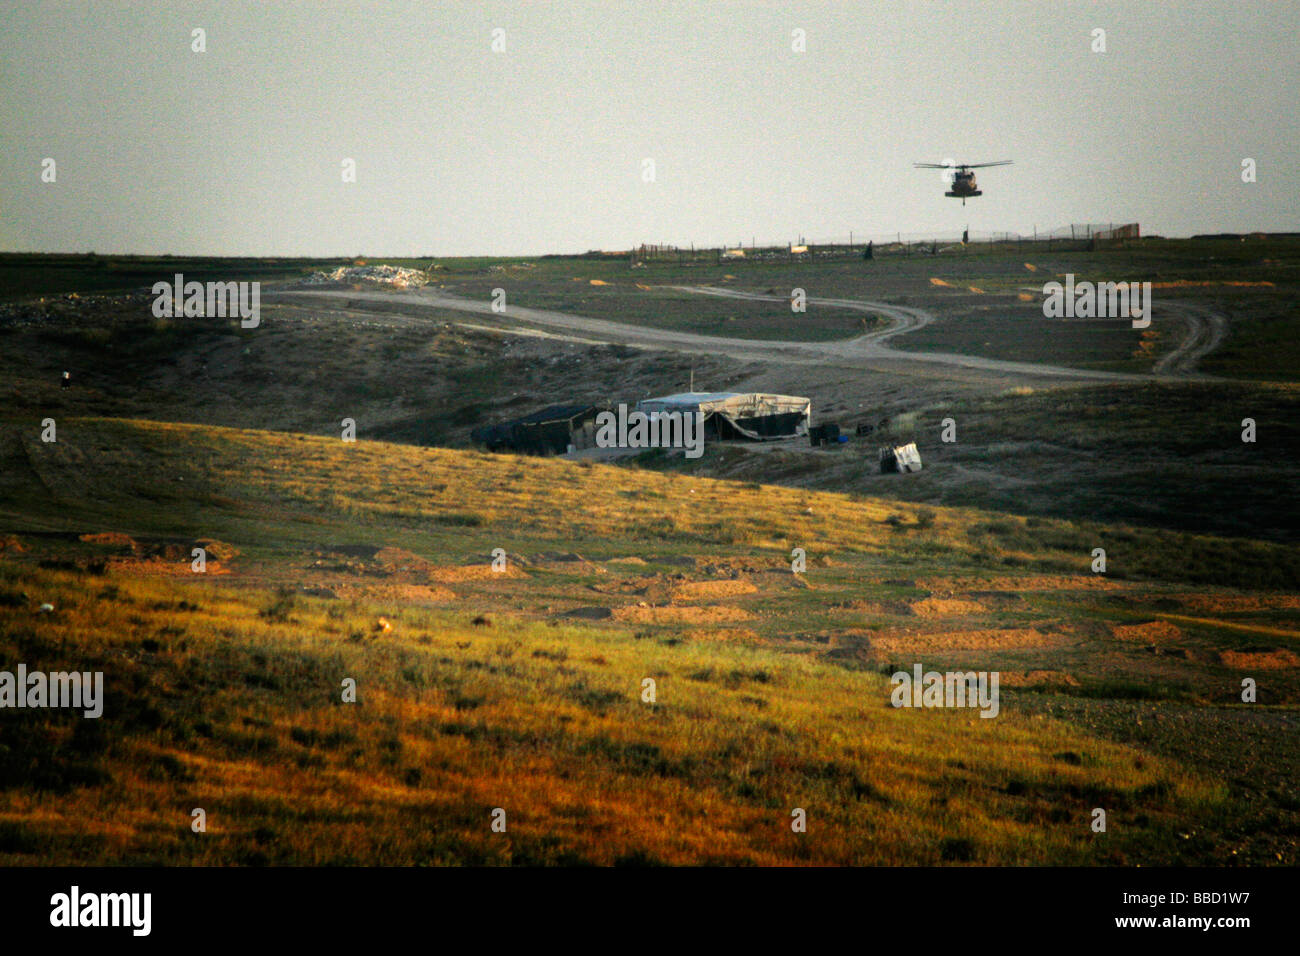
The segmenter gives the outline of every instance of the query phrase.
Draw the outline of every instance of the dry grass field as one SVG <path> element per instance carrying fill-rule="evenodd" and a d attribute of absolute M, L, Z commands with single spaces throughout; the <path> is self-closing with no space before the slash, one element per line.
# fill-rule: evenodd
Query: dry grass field
<path fill-rule="evenodd" d="M 127 420 L 67 418 L 50 444 L 31 429 L 6 431 L 0 492 L 7 532 L 0 551 L 0 663 L 104 671 L 108 695 L 103 719 L 32 710 L 7 713 L 0 745 L 0 863 L 371 864 L 1294 864 L 1300 828 L 1295 713 L 1300 697 L 1300 589 L 1259 589 L 1263 567 L 1297 580 L 1300 548 L 1155 530 L 1010 516 L 698 476 L 274 432 Z M 1001 711 L 891 708 L 889 674 L 916 663 L 1001 672 Z M 1091 548 L 1107 547 L 1109 574 L 1090 572 Z M 1241 677 L 1259 681 L 1259 703 L 1240 703 Z M 808 833 L 791 833 L 792 809 L 807 810 Z M 1093 808 L 1107 809 L 1107 833 L 1090 831 Z M 208 550 L 206 573 L 190 569 L 194 546 Z M 1218 564 L 1219 584 L 1207 587 L 1196 569 Z M 806 549 L 807 571 L 791 572 L 792 549 Z M 193 809 L 206 810 L 207 832 L 191 832 Z M 506 811 L 506 833 L 490 828 L 494 808 Z M 356 680 L 356 703 L 342 702 L 344 679 Z M 504 573 L 490 565 L 496 548 L 506 552 Z"/>
<path fill-rule="evenodd" d="M 0 256 L 0 669 L 103 671 L 108 697 L 99 720 L 60 710 L 7 709 L 0 724 L 0 864 L 878 864 L 1295 865 L 1300 834 L 1300 551 L 1292 492 L 1297 478 L 1295 308 L 1300 262 L 1295 242 L 1144 242 L 1131 248 L 1027 255 L 1013 248 L 856 261 L 644 267 L 599 257 L 414 262 L 441 292 L 473 303 L 504 287 L 512 304 L 614 322 L 642 340 L 565 338 L 536 324 L 433 305 L 412 312 L 397 296 L 365 300 L 268 298 L 258 330 L 225 319 L 157 319 L 138 289 L 172 272 L 290 284 L 335 262 Z M 816 421 L 877 422 L 875 434 L 842 446 L 712 444 L 693 462 L 651 451 L 615 465 L 484 454 L 469 448 L 469 429 L 555 402 L 628 400 L 680 390 L 693 380 L 704 388 L 808 394 Z M 1084 323 L 1047 323 L 1024 289 L 1067 271 L 1092 279 L 1149 276 L 1162 285 L 1154 335 Z M 1000 674 L 998 717 L 966 708 L 893 708 L 890 674 L 923 668 Z M 879 329 L 889 316 L 821 307 L 794 321 L 780 297 L 797 285 L 814 297 L 871 301 L 931 316 L 872 357 L 840 361 L 839 341 Z M 930 350 L 1160 377 L 1104 381 L 913 359 Z M 927 467 L 915 475 L 879 475 L 877 444 L 918 441 Z M 1225 332 L 1197 367 L 1174 364 L 1197 316 Z M 663 346 L 662 333 L 757 341 L 777 351 Z M 780 351 L 799 342 L 822 350 L 811 364 Z M 341 418 L 357 421 L 357 443 L 340 440 Z M 958 442 L 937 440 L 946 418 L 958 422 Z M 1258 442 L 1240 441 L 1244 417 L 1258 422 Z M 743 294 L 727 298 L 684 290 L 702 285 Z M 794 810 L 807 812 L 807 833 L 791 831 Z M 1242 702 L 1243 680 L 1257 683 L 1257 702 Z"/>

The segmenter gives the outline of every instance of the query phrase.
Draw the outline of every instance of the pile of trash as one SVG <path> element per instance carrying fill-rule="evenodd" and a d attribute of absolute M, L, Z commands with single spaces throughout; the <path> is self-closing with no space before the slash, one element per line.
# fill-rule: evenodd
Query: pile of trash
<path fill-rule="evenodd" d="M 331 283 L 342 283 L 346 284 L 365 281 L 400 288 L 415 288 L 427 285 L 428 279 L 425 271 L 381 264 L 373 265 L 340 267 L 332 271 L 315 273 L 301 281 L 305 285 L 317 285 Z"/>
<path fill-rule="evenodd" d="M 148 306 L 155 298 L 149 289 L 139 289 L 127 294 L 109 294 L 83 295 L 76 293 L 43 296 L 31 301 L 0 303 L 0 327 L 26 327 L 42 325 L 67 325 L 78 320 L 89 319 L 97 323 L 123 315 L 132 316 Z"/>

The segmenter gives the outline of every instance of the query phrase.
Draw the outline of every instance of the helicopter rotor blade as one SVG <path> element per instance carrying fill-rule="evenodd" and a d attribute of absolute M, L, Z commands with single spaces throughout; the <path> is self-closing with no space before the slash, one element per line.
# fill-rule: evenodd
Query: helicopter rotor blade
<path fill-rule="evenodd" d="M 957 166 L 950 164 L 920 163 L 914 163 L 915 168 L 951 169 L 959 168 Z"/>
<path fill-rule="evenodd" d="M 1013 161 L 1009 160 L 1003 160 L 1005 161 L 1000 161 L 976 164 L 971 164 L 961 167 L 966 169 L 977 168 L 981 168 L 1013 164 Z"/>

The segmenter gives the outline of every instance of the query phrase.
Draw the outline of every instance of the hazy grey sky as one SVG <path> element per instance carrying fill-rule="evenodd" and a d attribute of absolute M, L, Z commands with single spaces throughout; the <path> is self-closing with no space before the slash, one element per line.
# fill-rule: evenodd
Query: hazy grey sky
<path fill-rule="evenodd" d="M 0 26 L 0 249 L 115 253 L 413 255 L 499 254 L 625 248 L 643 241 L 708 243 L 931 231 L 1025 231 L 1077 222 L 1140 221 L 1146 233 L 1300 229 L 1300 2 L 1131 2 L 525 3 L 6 3 Z M 1011 159 L 1016 165 L 979 174 L 985 195 L 966 205 L 944 197 L 939 172 L 913 170 L 912 161 Z M 207 52 L 191 52 L 191 29 L 205 28 Z M 1245 156 L 1258 163 L 1257 183 L 1240 181 Z M 341 182 L 342 159 L 356 160 L 357 182 Z M 57 182 L 40 181 L 45 157 L 57 162 Z M 1105 29 L 1106 53 L 1092 52 L 1094 27 Z M 806 52 L 791 49 L 795 29 L 806 31 Z M 505 30 L 505 52 L 491 50 L 495 28 Z M 645 158 L 654 159 L 656 182 L 642 181 Z"/>

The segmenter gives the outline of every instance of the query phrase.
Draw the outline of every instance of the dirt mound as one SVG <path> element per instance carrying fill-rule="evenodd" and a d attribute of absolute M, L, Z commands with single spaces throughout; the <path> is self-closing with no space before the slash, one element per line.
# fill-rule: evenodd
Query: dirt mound
<path fill-rule="evenodd" d="M 633 556 L 620 557 L 608 559 L 605 563 L 610 564 L 623 564 L 644 566 L 648 563 L 642 558 Z"/>
<path fill-rule="evenodd" d="M 664 624 L 717 624 L 752 620 L 754 615 L 742 609 L 728 606 L 672 606 L 654 607 L 647 605 L 633 605 L 615 609 L 612 614 L 614 619 L 631 623 Z"/>
<path fill-rule="evenodd" d="M 1300 665 L 1300 658 L 1293 652 L 1284 648 L 1264 651 L 1223 651 L 1219 653 L 1220 660 L 1227 667 L 1244 670 L 1273 670 L 1293 668 Z"/>
<path fill-rule="evenodd" d="M 913 613 L 922 618 L 929 619 L 976 614 L 985 612 L 985 606 L 975 601 L 950 598 L 931 597 L 919 601 L 913 602 L 910 606 Z"/>
<path fill-rule="evenodd" d="M 694 629 L 687 632 L 688 639 L 700 641 L 731 643 L 760 643 L 761 639 L 757 632 L 747 628 L 715 628 L 711 629 Z"/>
<path fill-rule="evenodd" d="M 349 600 L 361 599 L 398 605 L 416 603 L 444 603 L 457 600 L 457 594 L 446 588 L 426 585 L 382 582 L 362 584 L 346 583 L 332 587 L 338 597 Z"/>
<path fill-rule="evenodd" d="M 1166 621 L 1156 620 L 1140 624 L 1128 625 L 1112 625 L 1111 630 L 1113 636 L 1121 640 L 1138 642 L 1147 644 L 1179 640 L 1183 637 L 1183 632 L 1176 626 Z"/>
<path fill-rule="evenodd" d="M 613 612 L 610 608 L 601 606 L 583 606 L 566 612 L 561 616 L 572 618 L 591 620 L 601 620 L 610 618 Z"/>
<path fill-rule="evenodd" d="M 736 580 L 704 581 L 687 583 L 676 586 L 672 589 L 672 600 L 686 602 L 700 600 L 708 600 L 754 593 L 759 590 L 747 580 L 738 579 Z"/>
<path fill-rule="evenodd" d="M 224 562 L 232 560 L 241 553 L 238 549 L 231 545 L 215 539 L 202 538 L 195 542 L 197 546 L 204 548 L 209 559 L 216 559 Z"/>
<path fill-rule="evenodd" d="M 704 573 L 713 575 L 737 577 L 743 574 L 752 574 L 774 570 L 790 572 L 790 562 L 780 558 L 763 558 L 756 557 L 743 559 L 723 558 L 700 558 L 700 568 Z"/>
<path fill-rule="evenodd" d="M 118 553 L 107 557 L 105 566 L 124 573 L 152 576 L 180 576 L 198 573 L 193 570 L 194 548 L 201 547 L 205 553 L 205 574 L 225 574 L 230 572 L 224 564 L 240 554 L 237 548 L 213 539 L 199 539 L 195 541 L 180 539 L 136 539 L 119 532 L 81 534 L 78 539 L 85 543 L 116 548 Z"/>
<path fill-rule="evenodd" d="M 128 549 L 134 552 L 138 547 L 136 541 L 127 534 L 119 532 L 85 533 L 78 537 L 81 542 Z"/>
<path fill-rule="evenodd" d="M 188 563 L 191 559 L 192 546 L 188 543 L 174 542 L 141 542 L 137 553 L 150 560 L 177 561 Z M 211 567 L 211 562 L 207 561 L 208 566 Z"/>
<path fill-rule="evenodd" d="M 1011 629 L 969 630 L 928 633 L 876 635 L 871 638 L 871 644 L 876 649 L 893 654 L 912 651 L 927 652 L 946 650 L 1005 650 L 1039 648 L 1060 646 L 1066 642 L 1065 636 L 1057 634 L 1046 634 L 1034 628 L 1015 628 Z"/>
<path fill-rule="evenodd" d="M 999 679 L 1001 686 L 1028 689 L 1040 688 L 1044 689 L 1074 687 L 1080 686 L 1080 682 L 1073 676 L 1063 671 L 1051 670 L 1038 670 L 1012 671 L 1002 670 Z"/>
<path fill-rule="evenodd" d="M 373 560 L 387 569 L 394 571 L 427 571 L 434 567 L 433 563 L 418 555 L 403 549 L 392 547 L 383 547 L 374 553 Z"/>
<path fill-rule="evenodd" d="M 330 553 L 344 555 L 348 557 L 359 558 L 366 560 L 371 560 L 382 550 L 382 546 L 359 544 L 342 544 L 338 545 L 328 545 L 326 549 Z"/>
<path fill-rule="evenodd" d="M 992 578 L 961 579 L 949 577 L 928 578 L 918 581 L 917 585 L 933 591 L 968 591 L 975 589 L 1010 591 L 1014 592 L 1060 590 L 1072 591 L 1083 590 L 1106 590 L 1121 589 L 1121 585 L 1099 574 L 1075 575 L 1027 575 L 1022 577 L 1004 576 Z"/>
<path fill-rule="evenodd" d="M 1300 609 L 1300 595 L 1241 596 L 1237 595 L 1189 595 L 1182 598 L 1184 604 L 1188 609 L 1200 612 L 1242 612 L 1276 610 L 1293 610 Z"/>
<path fill-rule="evenodd" d="M 115 573 L 153 577 L 178 577 L 189 576 L 200 577 L 199 573 L 194 571 L 188 553 L 182 556 L 168 555 L 159 555 L 141 558 L 135 557 L 110 557 L 106 565 Z M 209 558 L 205 563 L 204 575 L 228 575 L 231 571 L 220 562 Z"/>
<path fill-rule="evenodd" d="M 432 580 L 441 583 L 453 583 L 500 578 L 513 578 L 526 577 L 525 573 L 507 562 L 505 569 L 500 571 L 494 570 L 491 564 L 456 566 L 447 566 L 434 568 L 430 573 Z"/>

